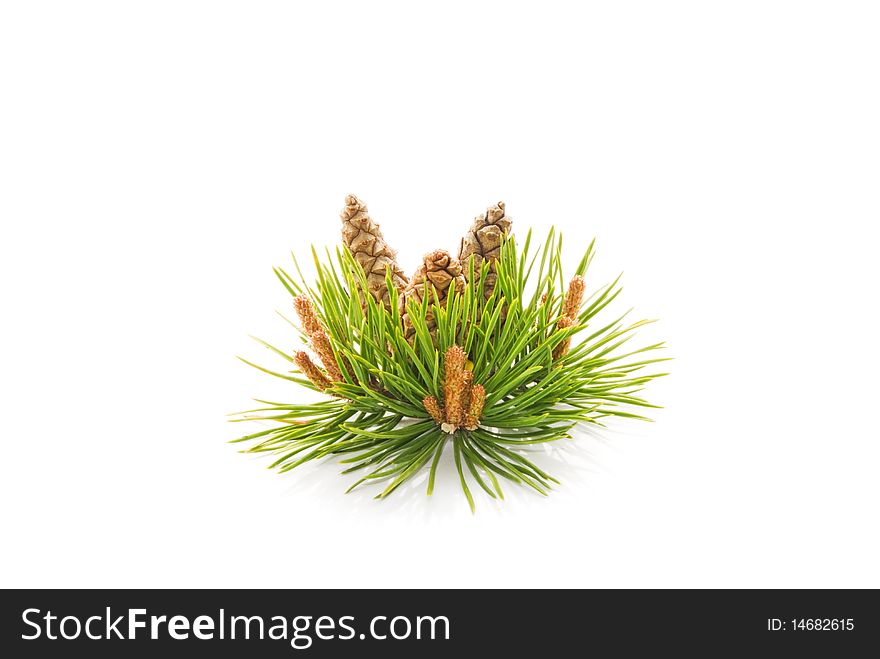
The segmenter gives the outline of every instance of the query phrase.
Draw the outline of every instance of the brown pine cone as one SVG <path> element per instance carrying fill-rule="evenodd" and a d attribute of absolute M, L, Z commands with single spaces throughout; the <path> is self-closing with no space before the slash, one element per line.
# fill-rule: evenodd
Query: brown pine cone
<path fill-rule="evenodd" d="M 399 290 L 405 288 L 408 282 L 396 259 L 396 252 L 388 246 L 377 223 L 372 220 L 368 214 L 366 205 L 353 195 L 347 195 L 345 208 L 341 211 L 343 241 L 362 268 L 366 276 L 369 293 L 379 302 L 389 307 L 389 293 L 386 283 L 386 270 L 390 268 L 392 281 Z"/>
<path fill-rule="evenodd" d="M 487 299 L 492 293 L 496 284 L 495 264 L 500 255 L 500 249 L 504 236 L 509 235 L 512 223 L 511 218 L 505 215 L 505 206 L 503 202 L 498 202 L 495 206 L 489 207 L 484 214 L 475 218 L 469 231 L 462 239 L 459 252 L 459 260 L 464 270 L 465 277 L 470 277 L 469 260 L 473 254 L 475 276 L 478 277 L 483 260 L 488 259 L 490 263 L 490 270 L 484 283 L 484 294 Z"/>
<path fill-rule="evenodd" d="M 453 285 L 459 294 L 463 293 L 466 284 L 460 262 L 449 254 L 446 250 L 437 250 L 424 256 L 423 263 L 416 271 L 400 299 L 401 309 L 406 337 L 411 342 L 415 334 L 415 330 L 407 312 L 407 306 L 412 303 L 421 304 L 427 294 L 429 305 L 433 304 L 433 297 L 430 291 L 435 290 L 441 307 L 445 305 L 450 289 Z M 427 325 L 433 337 L 436 323 L 432 309 L 429 306 L 426 316 Z"/>

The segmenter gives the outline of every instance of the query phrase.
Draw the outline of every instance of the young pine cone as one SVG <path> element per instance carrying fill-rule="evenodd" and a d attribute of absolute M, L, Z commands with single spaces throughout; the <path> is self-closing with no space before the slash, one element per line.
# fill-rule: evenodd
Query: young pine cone
<path fill-rule="evenodd" d="M 586 286 L 584 276 L 576 275 L 571 280 L 567 291 L 564 298 L 561 316 L 557 323 L 557 330 L 563 330 L 572 327 L 576 325 L 582 304 Z M 571 337 L 568 337 L 558 344 L 553 352 L 553 358 L 558 360 L 568 354 L 571 346 Z"/>
<path fill-rule="evenodd" d="M 406 337 L 411 343 L 415 334 L 415 330 L 406 307 L 412 304 L 421 304 L 427 295 L 429 305 L 426 315 L 427 326 L 433 337 L 436 326 L 436 320 L 430 306 L 434 302 L 432 290 L 436 293 L 440 306 L 444 306 L 448 297 L 450 289 L 454 286 L 456 291 L 460 294 L 464 292 L 465 282 L 460 262 L 444 250 L 437 250 L 424 256 L 423 263 L 416 271 L 400 299 L 401 309 Z"/>
<path fill-rule="evenodd" d="M 475 278 L 478 277 L 483 260 L 489 259 L 490 269 L 483 286 L 485 297 L 489 298 L 495 287 L 497 276 L 495 272 L 496 262 L 500 255 L 500 249 L 504 237 L 510 233 L 512 220 L 505 215 L 505 206 L 503 202 L 498 202 L 495 206 L 489 207 L 484 214 L 475 218 L 469 232 L 462 238 L 459 254 L 459 259 L 464 270 L 465 277 L 470 277 L 469 260 L 473 254 Z"/>
<path fill-rule="evenodd" d="M 353 195 L 347 195 L 345 208 L 341 212 L 343 242 L 363 269 L 367 280 L 368 292 L 379 302 L 389 307 L 389 293 L 386 283 L 386 270 L 390 268 L 392 283 L 397 289 L 403 289 L 407 284 L 407 280 L 396 260 L 396 254 L 385 241 L 378 224 L 373 221 L 368 214 L 366 205 Z"/>
<path fill-rule="evenodd" d="M 461 428 L 471 431 L 476 430 L 479 426 L 485 403 L 485 390 L 483 386 L 473 384 L 473 372 L 467 369 L 467 356 L 461 347 L 454 345 L 447 350 L 444 357 L 444 371 L 443 402 L 442 406 L 435 396 L 428 396 L 423 399 L 424 408 L 430 416 L 440 427 L 442 431 L 451 435 Z"/>

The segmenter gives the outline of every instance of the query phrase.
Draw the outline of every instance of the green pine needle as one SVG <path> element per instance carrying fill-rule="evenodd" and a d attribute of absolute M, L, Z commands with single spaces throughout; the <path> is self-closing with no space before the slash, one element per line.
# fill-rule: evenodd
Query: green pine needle
<path fill-rule="evenodd" d="M 427 494 L 432 495 L 442 452 L 450 438 L 461 487 L 473 511 L 475 505 L 468 477 L 491 498 L 504 499 L 500 480 L 523 485 L 545 496 L 556 481 L 523 454 L 523 447 L 570 437 L 577 424 L 599 424 L 608 416 L 649 420 L 632 409 L 656 407 L 637 395 L 651 380 L 666 374 L 642 371 L 668 359 L 649 355 L 665 346 L 661 343 L 626 350 L 637 329 L 651 321 L 626 322 L 626 313 L 612 321 L 596 322 L 596 317 L 620 295 L 619 277 L 587 298 L 573 327 L 557 329 L 567 284 L 561 261 L 562 236 L 551 229 L 543 248 L 530 255 L 531 231 L 520 252 L 513 237 L 505 240 L 496 268 L 497 284 L 487 299 L 480 284 L 490 265 L 463 264 L 471 275 L 462 295 L 452 287 L 444 308 L 428 295 L 422 304 L 410 304 L 407 311 L 416 331 L 412 345 L 405 338 L 397 294 L 388 275 L 390 310 L 358 292 L 368 287 L 363 271 L 345 248 L 323 259 L 312 249 L 318 280 L 310 287 L 294 257 L 295 278 L 280 267 L 273 271 L 290 295 L 308 294 L 336 351 L 344 379 L 326 392 L 333 397 L 318 403 L 304 404 L 257 401 L 262 406 L 236 415 L 235 421 L 261 420 L 272 426 L 232 441 L 252 443 L 246 452 L 272 454 L 275 458 L 270 467 L 284 473 L 308 461 L 335 456 L 349 471 L 365 473 L 348 491 L 370 482 L 385 483 L 375 498 L 384 499 L 421 470 L 428 468 Z M 462 346 L 472 363 L 473 382 L 485 385 L 486 401 L 479 428 L 445 434 L 432 419 L 421 402 L 429 394 L 441 399 L 443 386 L 443 354 L 452 345 Z M 315 386 L 304 376 L 268 369 L 243 359 L 245 363 L 271 375 L 313 390 Z M 594 256 L 594 241 L 590 244 L 573 274 L 585 275 Z M 554 348 L 570 337 L 572 347 L 563 357 L 553 358 Z M 275 356 L 291 363 L 291 355 L 257 338 Z M 430 310 L 437 322 L 433 339 L 425 319 Z"/>

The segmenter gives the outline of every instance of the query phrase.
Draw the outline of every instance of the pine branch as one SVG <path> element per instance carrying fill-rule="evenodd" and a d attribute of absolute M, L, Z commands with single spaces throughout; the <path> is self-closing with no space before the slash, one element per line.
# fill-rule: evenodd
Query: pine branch
<path fill-rule="evenodd" d="M 585 298 L 586 274 L 594 254 L 591 242 L 566 288 L 564 283 L 561 236 L 552 229 L 543 246 L 532 251 L 530 232 L 521 250 L 509 235 L 510 221 L 500 203 L 476 219 L 460 250 L 461 262 L 442 250 L 431 252 L 408 284 L 377 227 L 360 201 L 350 196 L 343 214 L 345 247 L 322 259 L 313 251 L 318 276 L 312 284 L 277 267 L 275 274 L 293 297 L 300 327 L 321 365 L 302 350 L 291 354 L 261 341 L 273 356 L 292 363 L 305 378 L 245 362 L 269 374 L 332 395 L 324 402 L 305 404 L 258 401 L 261 407 L 236 415 L 235 421 L 261 420 L 270 427 L 233 440 L 250 444 L 248 452 L 273 454 L 273 467 L 284 473 L 308 461 L 334 457 L 346 465 L 346 472 L 363 472 L 352 489 L 370 483 L 384 483 L 378 498 L 387 497 L 424 468 L 429 470 L 428 493 L 433 493 L 439 458 L 450 441 L 460 482 L 469 503 L 474 504 L 468 481 L 493 498 L 503 498 L 501 481 L 513 482 L 547 495 L 555 480 L 519 452 L 519 448 L 566 438 L 578 424 L 599 424 L 608 417 L 644 419 L 635 409 L 656 407 L 640 396 L 643 388 L 664 373 L 652 370 L 667 358 L 650 356 L 664 345 L 660 343 L 629 349 L 629 342 L 647 321 L 625 323 L 625 314 L 604 322 L 597 319 L 620 294 L 618 280 Z"/>

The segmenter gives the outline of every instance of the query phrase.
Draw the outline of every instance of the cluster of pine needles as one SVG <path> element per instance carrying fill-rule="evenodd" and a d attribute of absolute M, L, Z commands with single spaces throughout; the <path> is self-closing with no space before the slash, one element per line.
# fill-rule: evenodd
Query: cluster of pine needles
<path fill-rule="evenodd" d="M 259 341 L 296 368 L 276 372 L 243 359 L 248 364 L 274 376 L 328 395 L 326 400 L 310 404 L 258 401 L 261 407 L 241 413 L 235 420 L 269 422 L 270 427 L 232 441 L 254 443 L 245 452 L 273 454 L 271 467 L 285 473 L 306 462 L 334 456 L 346 466 L 343 473 L 358 472 L 364 474 L 348 491 L 366 483 L 382 483 L 377 499 L 386 497 L 423 469 L 428 468 L 427 493 L 431 495 L 442 452 L 451 444 L 460 485 L 473 511 L 473 484 L 493 498 L 503 498 L 501 483 L 504 479 L 546 494 L 556 480 L 527 457 L 530 445 L 568 438 L 576 424 L 600 424 L 608 417 L 644 418 L 634 408 L 655 407 L 639 396 L 646 383 L 662 375 L 651 366 L 666 359 L 652 356 L 663 343 L 628 349 L 635 331 L 650 321 L 627 322 L 628 312 L 607 322 L 596 319 L 620 294 L 619 278 L 587 297 L 583 295 L 584 277 L 595 253 L 592 242 L 569 280 L 562 272 L 562 236 L 551 230 L 543 246 L 530 253 L 531 231 L 520 248 L 513 237 L 505 237 L 499 258 L 490 265 L 497 277 L 490 295 L 481 288 L 489 275 L 490 261 L 462 263 L 470 272 L 462 292 L 452 287 L 442 305 L 436 295 L 426 295 L 420 303 L 411 303 L 404 309 L 415 335 L 407 337 L 398 291 L 389 269 L 386 280 L 389 305 L 361 293 L 369 288 L 363 270 L 344 246 L 322 260 L 312 248 L 318 278 L 309 286 L 294 256 L 296 277 L 277 267 L 275 273 L 294 299 L 311 301 L 322 338 L 329 340 L 337 381 L 310 379 L 295 355 Z M 457 423 L 446 423 L 440 406 L 464 371 L 447 363 L 454 352 L 459 361 L 463 350 L 467 384 L 479 383 L 480 404 L 476 419 L 465 420 L 467 408 Z M 295 326 L 307 343 L 311 331 Z"/>

